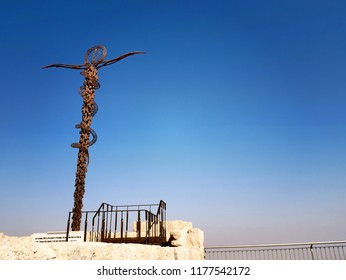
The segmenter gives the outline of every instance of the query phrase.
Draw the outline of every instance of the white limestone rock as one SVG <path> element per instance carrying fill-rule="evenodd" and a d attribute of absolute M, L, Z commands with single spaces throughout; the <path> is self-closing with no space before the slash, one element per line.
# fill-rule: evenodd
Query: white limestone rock
<path fill-rule="evenodd" d="M 204 235 L 202 230 L 192 227 L 192 223 L 181 221 L 167 221 L 167 242 L 169 246 L 163 247 L 156 245 L 130 244 L 116 244 L 96 242 L 63 242 L 35 243 L 32 236 L 22 237 L 7 237 L 4 233 L 0 233 L 0 260 L 96 260 L 204 260 Z"/>
<path fill-rule="evenodd" d="M 43 244 L 33 243 L 30 237 L 10 237 L 3 235 L 5 234 L 0 234 L 1 238 L 0 239 L 0 260 L 51 260 L 56 258 L 56 254 L 49 248 Z"/>
<path fill-rule="evenodd" d="M 197 228 L 193 228 L 192 223 L 179 220 L 175 221 L 167 221 L 167 239 L 170 246 L 176 247 L 176 256 L 179 260 L 180 258 L 187 259 L 197 259 L 199 260 L 204 258 L 204 235 L 203 231 Z M 184 250 L 188 248 L 188 251 Z"/>

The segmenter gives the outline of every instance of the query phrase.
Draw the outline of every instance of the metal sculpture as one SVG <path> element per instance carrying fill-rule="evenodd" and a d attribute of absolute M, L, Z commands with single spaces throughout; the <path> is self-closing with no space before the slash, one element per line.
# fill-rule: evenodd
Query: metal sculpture
<path fill-rule="evenodd" d="M 89 162 L 89 155 L 88 148 L 96 142 L 97 136 L 94 130 L 90 128 L 92 120 L 98 109 L 98 107 L 94 100 L 95 96 L 95 90 L 100 89 L 100 84 L 98 81 L 98 70 L 102 67 L 110 65 L 132 55 L 146 53 L 138 51 L 127 53 L 111 60 L 103 60 L 106 56 L 107 51 L 105 47 L 101 45 L 97 45 L 87 50 L 84 57 L 84 64 L 79 65 L 59 64 L 52 64 L 41 68 L 59 67 L 73 69 L 82 69 L 81 75 L 85 77 L 85 80 L 82 87 L 80 87 L 79 92 L 83 99 L 82 114 L 82 121 L 74 127 L 80 129 L 80 138 L 79 143 L 73 143 L 71 146 L 79 149 L 78 156 L 75 184 L 74 200 L 74 204 L 71 229 L 74 231 L 79 231 L 82 217 L 83 199 L 85 191 L 85 180 L 87 169 Z M 92 140 L 90 142 L 90 134 L 93 136 Z"/>

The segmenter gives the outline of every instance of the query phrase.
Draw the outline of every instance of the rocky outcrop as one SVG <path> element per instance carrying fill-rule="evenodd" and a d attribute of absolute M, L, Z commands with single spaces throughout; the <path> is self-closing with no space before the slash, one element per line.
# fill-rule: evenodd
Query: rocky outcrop
<path fill-rule="evenodd" d="M 67 242 L 35 243 L 31 236 L 23 237 L 9 237 L 0 232 L 0 260 L 95 260 L 200 260 L 204 259 L 204 249 L 203 245 L 204 239 L 203 232 L 199 229 L 193 228 L 191 222 L 177 221 L 167 221 L 167 241 L 168 246 L 163 247 L 155 245 L 129 244 L 115 244 L 96 242 Z"/>
<path fill-rule="evenodd" d="M 179 221 L 167 221 L 167 237 L 169 245 L 175 247 L 176 259 L 194 259 L 199 260 L 204 259 L 204 234 L 202 230 L 193 227 L 191 222 L 186 222 L 178 220 Z"/>

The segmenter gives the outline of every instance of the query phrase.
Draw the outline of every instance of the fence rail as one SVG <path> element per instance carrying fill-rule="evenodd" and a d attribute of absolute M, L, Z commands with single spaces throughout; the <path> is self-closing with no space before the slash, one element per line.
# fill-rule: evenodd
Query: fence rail
<path fill-rule="evenodd" d="M 330 241 L 326 242 L 319 242 L 297 243 L 275 244 L 248 245 L 232 246 L 211 246 L 205 247 L 205 258 L 209 260 L 346 260 L 346 241 Z"/>

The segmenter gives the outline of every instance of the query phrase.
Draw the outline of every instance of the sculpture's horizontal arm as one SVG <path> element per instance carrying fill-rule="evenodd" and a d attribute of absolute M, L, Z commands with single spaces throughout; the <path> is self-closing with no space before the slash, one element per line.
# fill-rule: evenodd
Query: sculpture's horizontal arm
<path fill-rule="evenodd" d="M 61 64 L 53 64 L 49 65 L 42 67 L 42 69 L 54 67 L 60 68 L 59 67 L 63 68 L 78 69 L 85 69 L 87 68 L 85 64 L 81 65 L 77 65 Z"/>
<path fill-rule="evenodd" d="M 117 62 L 129 56 L 137 54 L 143 54 L 147 52 L 139 51 L 133 51 L 135 52 L 130 52 L 113 59 L 99 62 L 97 65 L 93 65 L 98 69 L 104 66 L 107 66 Z M 60 68 L 79 69 L 86 69 L 90 64 L 88 63 L 87 63 L 80 65 L 60 64 L 53 64 L 42 67 L 42 69 L 54 67 Z"/>
<path fill-rule="evenodd" d="M 147 52 L 139 51 L 133 51 L 135 52 L 130 52 L 113 59 L 104 61 L 105 62 L 101 62 L 96 68 L 98 69 L 104 66 L 107 66 L 117 62 L 129 56 L 137 54 L 144 54 Z"/>

